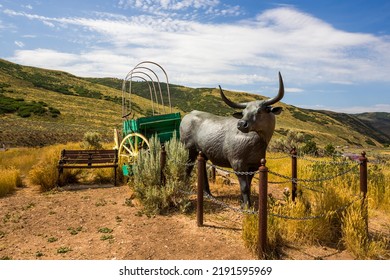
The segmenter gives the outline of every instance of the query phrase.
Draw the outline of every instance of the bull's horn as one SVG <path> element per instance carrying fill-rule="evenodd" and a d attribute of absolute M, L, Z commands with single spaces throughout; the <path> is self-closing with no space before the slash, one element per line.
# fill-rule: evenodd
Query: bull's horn
<path fill-rule="evenodd" d="M 268 106 L 273 104 L 279 101 L 283 98 L 284 94 L 284 85 L 282 77 L 279 71 L 279 91 L 276 97 L 273 98 L 268 100 L 263 103 L 264 106 Z"/>
<path fill-rule="evenodd" d="M 227 105 L 233 108 L 240 109 L 245 109 L 247 105 L 247 103 L 237 103 L 233 102 L 227 98 L 224 94 L 222 89 L 220 85 L 219 87 L 220 89 L 220 93 L 223 100 Z"/>

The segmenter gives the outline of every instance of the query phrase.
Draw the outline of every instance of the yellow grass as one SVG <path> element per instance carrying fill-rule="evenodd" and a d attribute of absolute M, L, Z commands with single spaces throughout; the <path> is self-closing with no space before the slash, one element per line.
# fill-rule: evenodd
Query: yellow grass
<path fill-rule="evenodd" d="M 18 187 L 22 187 L 22 181 L 21 179 L 19 170 L 18 170 L 14 168 L 6 168 L 0 167 L 0 197 L 4 196 L 12 192 Z"/>
<path fill-rule="evenodd" d="M 331 163 L 335 159 L 327 158 L 308 158 L 303 159 L 298 158 L 298 178 L 304 179 L 317 180 L 316 182 L 298 182 L 298 196 L 294 203 L 287 196 L 268 199 L 269 214 L 268 219 L 268 239 L 270 250 L 268 257 L 275 258 L 275 252 L 284 245 L 289 243 L 298 244 L 332 244 L 336 246 L 343 245 L 359 259 L 383 258 L 386 254 L 387 245 L 386 240 L 368 237 L 367 232 L 362 232 L 362 220 L 359 183 L 359 167 L 357 162 L 351 162 L 347 161 L 348 165 Z M 376 212 L 389 213 L 390 182 L 389 169 L 385 164 L 368 163 L 368 206 L 369 212 L 374 208 Z M 285 176 L 291 177 L 291 157 L 281 158 L 284 154 L 267 153 L 267 167 L 272 171 Z M 245 217 L 243 224 L 243 238 L 247 247 L 255 251 L 257 247 L 257 215 L 250 215 Z M 269 188 L 273 190 L 291 188 L 291 182 L 283 184 L 275 184 L 269 183 Z M 289 181 L 269 173 L 269 182 Z M 319 179 L 335 176 L 343 171 L 352 169 L 350 173 L 330 179 L 324 180 Z M 323 165 L 317 161 L 324 161 L 329 163 Z M 282 218 L 279 216 L 287 216 L 291 219 Z M 310 217 L 317 217 L 313 219 L 305 219 Z"/>

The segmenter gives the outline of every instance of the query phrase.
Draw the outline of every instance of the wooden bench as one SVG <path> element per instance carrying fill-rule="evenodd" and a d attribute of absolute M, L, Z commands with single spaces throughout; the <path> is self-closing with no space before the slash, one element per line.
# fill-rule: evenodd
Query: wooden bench
<path fill-rule="evenodd" d="M 110 150 L 65 150 L 65 149 L 61 151 L 61 155 L 60 159 L 58 163 L 58 169 L 59 173 L 57 183 L 59 181 L 64 169 L 79 169 L 92 168 L 114 168 L 114 184 L 116 187 L 117 181 L 117 174 L 116 170 L 118 166 L 118 152 L 116 149 Z"/>

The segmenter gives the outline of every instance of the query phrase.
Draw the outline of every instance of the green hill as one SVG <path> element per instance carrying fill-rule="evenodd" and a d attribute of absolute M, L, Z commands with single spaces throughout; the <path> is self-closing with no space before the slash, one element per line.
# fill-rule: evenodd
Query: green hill
<path fill-rule="evenodd" d="M 367 126 L 371 128 L 375 133 L 373 137 L 379 141 L 379 142 L 384 143 L 390 144 L 390 113 L 380 112 L 373 112 L 369 113 L 365 113 L 353 115 L 360 120 Z"/>
<path fill-rule="evenodd" d="M 107 142 L 112 141 L 113 128 L 121 129 L 122 80 L 113 78 L 82 78 L 63 72 L 23 66 L 0 59 L 0 144 L 4 143 L 8 146 L 37 146 L 70 141 L 79 141 L 86 131 L 97 131 L 102 134 Z M 377 147 L 390 143 L 389 128 L 389 113 L 351 115 L 325 111 L 319 111 L 303 109 L 280 103 L 284 110 L 282 114 L 278 116 L 276 130 L 273 138 L 284 137 L 289 130 L 299 131 L 311 138 L 320 146 L 324 146 L 328 144 L 344 146 L 365 147 Z M 216 88 L 190 88 L 177 85 L 170 85 L 171 101 L 175 112 L 179 111 L 183 114 L 195 109 L 211 112 L 220 115 L 229 115 L 235 111 L 223 103 Z M 150 93 L 146 83 L 138 82 L 133 82 L 132 86 L 137 95 L 132 95 L 132 107 L 136 117 L 149 115 L 151 111 Z M 226 91 L 227 96 L 233 100 L 242 102 L 264 97 L 247 93 Z M 162 84 L 162 88 L 167 86 Z"/>

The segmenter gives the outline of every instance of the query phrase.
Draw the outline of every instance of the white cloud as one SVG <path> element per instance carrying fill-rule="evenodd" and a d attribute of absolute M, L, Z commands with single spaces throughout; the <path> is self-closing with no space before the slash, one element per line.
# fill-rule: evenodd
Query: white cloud
<path fill-rule="evenodd" d="M 62 69 L 62 68 L 73 64 L 79 62 L 79 56 L 74 54 L 65 53 L 47 49 L 43 49 L 39 48 L 34 50 L 19 50 L 15 51 L 15 55 L 13 61 L 23 64 L 31 65 L 39 67 L 55 69 L 55 67 L 59 67 L 56 69 Z"/>
<path fill-rule="evenodd" d="M 370 112 L 389 112 L 390 114 L 390 104 L 373 104 L 375 105 L 359 106 L 339 107 L 336 106 L 334 107 L 319 105 L 314 106 L 310 105 L 299 105 L 299 107 L 304 108 L 320 110 L 325 110 L 343 113 L 354 114 Z"/>
<path fill-rule="evenodd" d="M 85 53 L 77 54 L 73 54 L 40 48 L 33 50 L 19 50 L 15 52 L 15 56 L 11 59 L 17 63 L 56 70 L 60 69 L 67 72 L 86 77 L 110 77 L 114 76 L 113 73 L 120 73 L 119 78 L 123 78 L 131 66 L 136 64 L 139 61 L 133 60 L 128 60 L 127 57 L 116 55 L 109 51 L 103 50 L 97 50 Z"/>
<path fill-rule="evenodd" d="M 212 17 L 221 16 L 236 16 L 244 13 L 241 9 L 239 5 L 232 6 L 217 0 L 119 0 L 118 6 L 125 9 L 137 9 L 145 13 L 162 16 L 185 18 L 195 18 L 202 15 L 207 15 Z"/>
<path fill-rule="evenodd" d="M 390 41 L 388 37 L 381 37 L 370 34 L 345 32 L 336 29 L 327 23 L 310 15 L 290 7 L 284 7 L 267 10 L 250 20 L 222 24 L 209 22 L 204 23 L 175 16 L 184 9 L 201 9 L 206 13 L 211 9 L 222 11 L 223 7 L 239 10 L 239 7 L 224 7 L 219 1 L 197 0 L 180 1 L 172 0 L 130 0 L 119 1 L 118 5 L 124 8 L 148 9 L 153 12 L 145 15 L 128 17 L 109 14 L 96 14 L 92 17 L 77 18 L 73 17 L 58 18 L 48 17 L 9 10 L 3 11 L 10 16 L 20 16 L 62 29 L 77 29 L 70 41 L 88 40 L 87 34 L 94 34 L 91 49 L 85 49 L 85 44 L 79 51 L 75 51 L 71 54 L 49 50 L 40 49 L 16 52 L 13 60 L 28 63 L 38 63 L 38 57 L 53 67 L 61 68 L 74 64 L 70 72 L 84 75 L 91 71 L 90 76 L 100 72 L 106 75 L 122 77 L 127 72 L 114 72 L 126 67 L 130 68 L 136 63 L 143 60 L 154 60 L 168 67 L 174 82 L 192 86 L 214 86 L 220 83 L 226 85 L 259 84 L 274 85 L 279 70 L 288 78 L 292 90 L 298 93 L 303 84 L 312 83 L 328 83 L 351 84 L 363 81 L 390 81 Z M 54 59 L 57 54 L 61 60 Z M 45 59 L 45 55 L 53 59 Z"/>
<path fill-rule="evenodd" d="M 220 4 L 218 0 L 121 0 L 118 2 L 118 6 L 124 8 L 137 8 L 146 11 L 170 10 L 179 10 L 191 8 L 198 9 L 207 9 L 211 7 L 215 7 Z"/>
<path fill-rule="evenodd" d="M 23 42 L 19 41 L 14 41 L 14 44 L 20 48 L 23 48 L 25 46 Z"/>
<path fill-rule="evenodd" d="M 27 9 L 32 10 L 33 8 L 33 6 L 29 4 L 25 5 L 22 5 L 22 7 Z"/>
<path fill-rule="evenodd" d="M 48 21 L 44 21 L 46 20 L 42 21 L 43 24 L 50 27 L 55 27 L 55 26 L 52 22 Z"/>

